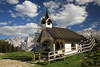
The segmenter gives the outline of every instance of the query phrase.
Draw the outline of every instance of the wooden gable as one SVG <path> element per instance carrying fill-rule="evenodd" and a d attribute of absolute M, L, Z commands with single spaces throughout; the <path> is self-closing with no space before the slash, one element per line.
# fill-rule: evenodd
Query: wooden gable
<path fill-rule="evenodd" d="M 38 42 L 42 43 L 43 42 L 47 40 L 51 41 L 52 43 L 54 41 L 53 37 L 44 29 L 44 31 L 43 29 L 38 39 Z"/>

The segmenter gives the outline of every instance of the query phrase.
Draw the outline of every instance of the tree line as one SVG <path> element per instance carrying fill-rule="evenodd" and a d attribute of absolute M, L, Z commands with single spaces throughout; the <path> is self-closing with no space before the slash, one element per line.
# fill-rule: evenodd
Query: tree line
<path fill-rule="evenodd" d="M 3 40 L 0 40 L 0 52 L 3 53 L 11 52 L 22 51 L 19 47 L 15 47 L 7 42 Z"/>

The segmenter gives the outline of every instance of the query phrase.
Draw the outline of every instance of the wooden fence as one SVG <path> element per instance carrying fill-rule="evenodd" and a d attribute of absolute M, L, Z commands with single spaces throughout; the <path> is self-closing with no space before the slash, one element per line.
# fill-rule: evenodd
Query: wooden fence
<path fill-rule="evenodd" d="M 71 51 L 65 52 L 65 49 L 60 50 L 56 51 L 46 52 L 47 51 L 43 51 L 36 53 L 38 54 L 38 58 L 39 62 L 44 61 L 42 60 L 47 61 L 49 62 L 47 63 L 49 63 L 54 60 L 60 59 L 64 59 L 65 57 L 72 56 L 74 54 L 82 53 L 88 51 L 92 50 L 92 49 L 95 45 L 95 40 L 93 38 L 90 43 L 89 41 L 89 44 L 82 44 L 82 48 L 81 49 L 82 51 L 74 53 L 73 53 L 66 55 L 65 54 L 65 53 L 69 53 L 73 51 Z M 35 62 L 35 57 L 36 59 L 35 54 L 37 54 L 33 52 L 32 56 L 33 54 L 33 59 Z M 46 59 L 43 59 L 44 58 Z"/>
<path fill-rule="evenodd" d="M 82 52 L 86 52 L 92 50 L 95 45 L 95 39 L 91 39 L 91 42 L 88 44 L 83 44 L 82 48 Z"/>

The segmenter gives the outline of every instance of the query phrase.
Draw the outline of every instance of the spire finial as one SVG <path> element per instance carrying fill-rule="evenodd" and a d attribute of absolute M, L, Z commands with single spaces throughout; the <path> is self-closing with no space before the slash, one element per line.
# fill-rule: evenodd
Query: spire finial
<path fill-rule="evenodd" d="M 48 19 L 49 18 L 48 11 L 46 8 L 45 19 Z"/>

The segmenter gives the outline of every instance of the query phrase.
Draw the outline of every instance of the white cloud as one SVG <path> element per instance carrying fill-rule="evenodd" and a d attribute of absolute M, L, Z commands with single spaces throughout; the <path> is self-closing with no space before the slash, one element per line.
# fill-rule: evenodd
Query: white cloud
<path fill-rule="evenodd" d="M 57 15 L 52 14 L 52 16 L 54 19 L 55 21 L 56 19 L 57 25 L 57 26 L 64 27 L 71 25 L 78 24 L 83 22 L 87 16 L 87 12 L 85 11 L 85 7 L 76 6 L 72 4 L 67 4 L 69 5 L 65 5 L 63 10 L 58 13 L 55 14 Z"/>
<path fill-rule="evenodd" d="M 93 0 L 77 0 L 75 1 L 79 4 L 88 4 L 89 2 L 93 2 Z"/>
<path fill-rule="evenodd" d="M 21 15 L 25 15 L 30 17 L 34 17 L 38 15 L 37 10 L 38 10 L 38 6 L 34 3 L 33 3 L 30 1 L 25 1 L 21 4 L 16 5 L 16 6 L 15 10 L 19 12 Z"/>
<path fill-rule="evenodd" d="M 5 22 L 0 22 L 0 25 L 7 25 L 9 23 Z"/>
<path fill-rule="evenodd" d="M 93 4 L 98 4 L 100 7 L 100 0 L 65 0 L 68 2 L 73 2 L 74 1 L 78 4 L 82 5 L 83 4 L 87 4 L 91 2 L 95 3 Z"/>
<path fill-rule="evenodd" d="M 44 2 L 43 5 L 47 7 L 48 9 L 49 7 L 49 11 L 54 12 L 55 9 L 59 8 L 60 3 L 57 3 L 53 1 L 48 1 L 50 2 Z"/>
<path fill-rule="evenodd" d="M 65 1 L 71 2 L 75 1 L 73 0 L 67 0 Z"/>
<path fill-rule="evenodd" d="M 87 8 L 84 6 L 77 6 L 73 4 L 69 4 L 65 5 L 61 8 L 59 8 L 59 12 L 56 12 L 56 10 L 52 9 L 52 11 L 55 11 L 51 13 L 51 18 L 55 21 L 56 21 L 57 26 L 60 27 L 64 27 L 64 28 L 71 25 L 78 24 L 83 22 L 87 16 L 87 13 L 85 9 Z M 49 8 L 47 9 L 52 8 L 45 5 L 47 7 Z M 57 5 L 56 2 L 55 5 Z M 54 5 L 52 4 L 51 4 L 52 6 Z M 49 2 L 48 1 L 48 3 L 49 3 Z M 50 6 L 50 5 L 49 4 L 49 6 Z M 56 8 L 56 7 L 55 6 L 55 8 Z"/>
<path fill-rule="evenodd" d="M 9 10 L 8 12 L 10 13 L 11 17 L 16 18 L 18 16 L 12 12 L 14 11 Z"/>
<path fill-rule="evenodd" d="M 10 4 L 15 4 L 19 3 L 19 0 L 8 0 L 6 1 Z"/>
<path fill-rule="evenodd" d="M 31 23 L 29 23 L 25 25 L 15 26 L 5 26 L 0 28 L 0 33 L 4 35 L 14 35 L 18 36 L 16 35 L 21 36 L 28 36 L 29 34 L 33 34 L 38 31 L 36 30 L 41 27 L 37 25 L 39 24 Z"/>
<path fill-rule="evenodd" d="M 9 25 L 10 24 L 15 21 L 13 20 L 8 21 Z"/>

